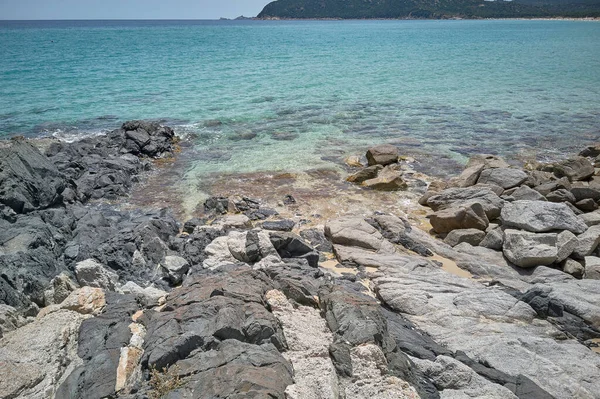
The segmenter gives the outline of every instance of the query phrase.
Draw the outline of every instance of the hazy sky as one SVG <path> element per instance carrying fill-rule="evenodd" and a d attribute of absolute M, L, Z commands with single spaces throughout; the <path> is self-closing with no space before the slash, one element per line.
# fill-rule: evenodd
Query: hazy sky
<path fill-rule="evenodd" d="M 270 0 L 0 0 L 0 19 L 140 19 L 217 19 L 221 17 L 233 18 L 242 15 L 255 17 Z"/>

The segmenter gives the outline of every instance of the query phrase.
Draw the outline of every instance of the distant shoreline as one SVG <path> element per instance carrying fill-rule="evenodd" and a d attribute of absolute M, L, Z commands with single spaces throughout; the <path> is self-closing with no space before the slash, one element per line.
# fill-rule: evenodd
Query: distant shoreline
<path fill-rule="evenodd" d="M 451 18 L 282 18 L 276 17 L 260 18 L 256 17 L 249 20 L 268 21 L 492 21 L 496 20 L 501 21 L 505 20 L 526 21 L 579 21 L 600 22 L 600 17 L 583 17 L 579 18 L 573 17 L 542 17 L 520 18 L 461 18 L 457 17 Z"/>

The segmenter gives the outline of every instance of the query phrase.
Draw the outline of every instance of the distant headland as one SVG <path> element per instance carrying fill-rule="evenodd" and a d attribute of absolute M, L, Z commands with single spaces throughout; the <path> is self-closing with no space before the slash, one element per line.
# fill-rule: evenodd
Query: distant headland
<path fill-rule="evenodd" d="M 372 2 L 366 2 L 362 0 L 276 0 L 266 5 L 258 15 L 257 19 L 478 19 L 501 18 L 600 18 L 600 0 L 515 0 L 511 1 L 497 0 L 450 0 L 443 2 L 428 0 L 383 0 Z"/>

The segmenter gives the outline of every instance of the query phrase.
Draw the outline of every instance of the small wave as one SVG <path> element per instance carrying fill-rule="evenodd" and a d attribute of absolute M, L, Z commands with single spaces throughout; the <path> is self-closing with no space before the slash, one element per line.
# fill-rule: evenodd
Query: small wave
<path fill-rule="evenodd" d="M 65 142 L 70 143 L 82 140 L 86 138 L 100 136 L 105 135 L 108 131 L 103 129 L 82 131 L 78 130 L 70 130 L 66 131 L 61 129 L 56 129 L 52 131 L 46 131 L 42 132 L 42 136 L 50 136 Z"/>

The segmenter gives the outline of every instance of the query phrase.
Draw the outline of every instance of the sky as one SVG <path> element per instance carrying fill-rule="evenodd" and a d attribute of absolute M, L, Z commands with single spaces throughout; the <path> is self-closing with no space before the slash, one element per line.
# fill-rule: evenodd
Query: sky
<path fill-rule="evenodd" d="M 248 16 L 256 16 L 270 0 L 0 0 L 0 20 L 65 19 L 217 19 L 221 17 L 234 18 L 241 15 Z"/>

